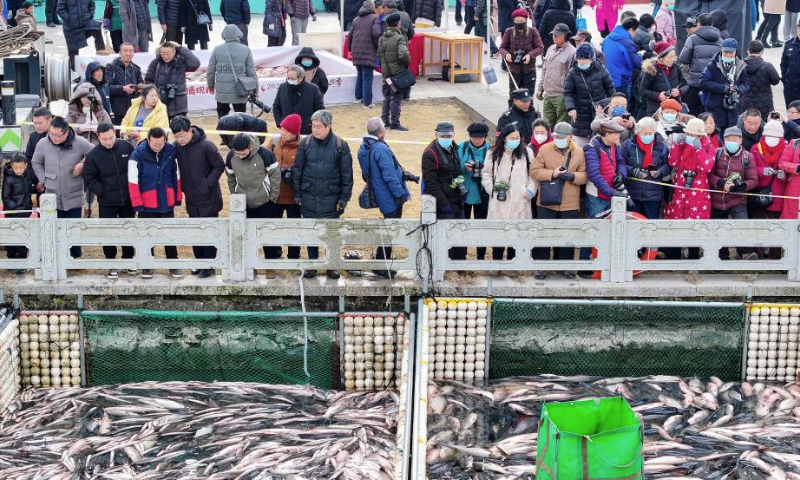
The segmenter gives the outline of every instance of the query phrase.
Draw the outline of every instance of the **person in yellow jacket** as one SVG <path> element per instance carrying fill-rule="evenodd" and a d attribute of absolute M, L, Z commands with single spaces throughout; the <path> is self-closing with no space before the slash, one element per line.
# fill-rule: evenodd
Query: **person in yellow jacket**
<path fill-rule="evenodd" d="M 153 85 L 147 85 L 142 88 L 141 96 L 132 100 L 132 103 L 121 123 L 121 132 L 132 142 L 136 143 L 141 136 L 146 136 L 149 129 L 157 127 L 161 127 L 165 130 L 169 128 L 169 120 L 166 105 L 160 100 L 158 89 Z M 143 131 L 139 130 L 135 130 L 127 127 L 139 127 L 144 129 Z"/>

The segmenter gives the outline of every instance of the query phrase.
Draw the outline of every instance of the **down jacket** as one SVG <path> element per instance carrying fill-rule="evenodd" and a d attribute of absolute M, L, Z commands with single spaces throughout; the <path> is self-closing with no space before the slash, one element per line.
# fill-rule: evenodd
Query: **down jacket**
<path fill-rule="evenodd" d="M 104 206 L 125 206 L 131 204 L 128 183 L 128 163 L 135 148 L 130 142 L 118 139 L 112 148 L 108 149 L 102 145 L 98 145 L 87 154 L 84 165 L 83 178 L 86 188 L 97 196 L 98 204 Z"/>
<path fill-rule="evenodd" d="M 350 51 L 353 65 L 369 67 L 375 67 L 376 63 L 378 43 L 381 36 L 381 24 L 377 15 L 370 9 L 362 7 L 357 16 L 353 21 L 348 37 L 348 47 Z"/>
<path fill-rule="evenodd" d="M 166 143 L 161 151 L 157 153 L 151 149 L 148 141 L 141 141 L 133 152 L 128 163 L 128 180 L 132 206 L 137 212 L 156 213 L 162 214 L 173 212 L 175 206 L 179 206 L 182 200 L 180 174 L 176 159 L 176 147 L 170 143 Z"/>
<path fill-rule="evenodd" d="M 663 92 L 671 92 L 672 89 L 678 88 L 682 97 L 688 92 L 689 87 L 680 68 L 677 64 L 669 68 L 658 62 L 654 57 L 643 62 L 643 71 L 639 85 L 639 95 L 647 101 L 647 107 L 645 116 L 652 116 L 660 107 L 659 94 Z"/>
<path fill-rule="evenodd" d="M 663 36 L 663 40 L 668 42 L 674 46 L 677 41 L 677 34 L 673 15 L 666 4 L 662 3 L 656 15 L 657 33 Z"/>
<path fill-rule="evenodd" d="M 183 172 L 181 186 L 187 202 L 186 208 L 190 217 L 215 217 L 222 210 L 223 204 L 219 180 L 225 168 L 217 146 L 208 139 L 203 129 L 195 125 L 191 126 L 193 138 L 185 147 L 175 143 L 176 155 L 179 171 Z"/>
<path fill-rule="evenodd" d="M 229 150 L 225 164 L 225 168 L 229 190 L 231 194 L 245 194 L 247 208 L 257 208 L 267 203 L 277 201 L 281 185 L 280 167 L 273 153 L 264 147 L 260 146 L 258 138 L 253 136 L 251 140 L 251 153 L 246 159 L 240 159 L 233 150 Z"/>
<path fill-rule="evenodd" d="M 312 136 L 304 138 L 298 147 L 292 172 L 295 195 L 300 201 L 302 216 L 306 218 L 337 218 L 342 215 L 345 205 L 350 201 L 353 185 L 353 163 L 348 143 L 331 132 L 324 141 Z M 342 210 L 337 210 L 337 204 L 342 206 Z"/>
<path fill-rule="evenodd" d="M 58 0 L 56 8 L 57 13 L 63 23 L 62 27 L 67 46 L 68 52 L 75 52 L 87 46 L 87 31 L 96 30 L 100 30 L 100 23 L 94 20 L 96 3 L 94 0 Z"/>
<path fill-rule="evenodd" d="M 240 43 L 242 34 L 239 28 L 233 23 L 225 26 L 222 32 L 222 38 L 225 43 L 215 47 L 209 60 L 207 74 L 207 86 L 215 91 L 215 100 L 220 103 L 245 104 L 249 95 L 242 96 L 238 95 L 238 76 L 256 78 L 256 73 L 252 53 L 249 47 Z"/>
<path fill-rule="evenodd" d="M 73 171 L 76 164 L 84 161 L 84 157 L 94 147 L 91 143 L 82 137 L 77 135 L 72 128 L 69 128 L 67 140 L 63 143 L 58 145 L 54 144 L 49 135 L 38 142 L 31 163 L 37 178 L 43 183 L 47 193 L 54 193 L 57 198 L 57 210 L 69 210 L 82 207 L 84 202 L 84 186 L 82 177 L 73 177 Z"/>
<path fill-rule="evenodd" d="M 606 57 L 606 67 L 613 80 L 615 87 L 620 87 L 632 84 L 633 75 L 636 70 L 641 68 L 642 62 L 642 58 L 637 52 L 637 48 L 630 34 L 624 29 L 622 25 L 618 25 L 603 42 L 602 49 Z"/>
<path fill-rule="evenodd" d="M 692 87 L 699 88 L 704 71 L 706 67 L 721 50 L 721 40 L 719 30 L 711 26 L 700 26 L 694 35 L 688 37 L 679 55 L 679 59 L 680 65 L 689 65 L 689 73 L 688 84 Z"/>
<path fill-rule="evenodd" d="M 7 211 L 14 210 L 31 210 L 33 207 L 31 195 L 36 192 L 36 187 L 39 182 L 31 167 L 27 168 L 21 177 L 14 172 L 9 162 L 4 166 L 2 190 L 2 201 L 3 209 Z"/>
<path fill-rule="evenodd" d="M 714 115 L 717 126 L 722 130 L 738 123 L 739 115 L 738 109 L 729 110 L 724 107 L 724 99 L 729 83 L 723 69 L 720 51 L 706 68 L 701 84 L 701 89 L 706 93 L 706 110 Z M 747 74 L 745 70 L 745 63 L 737 57 L 734 78 L 734 84 L 742 97 L 749 91 L 750 86 Z"/>
<path fill-rule="evenodd" d="M 362 174 L 362 178 L 369 183 L 373 197 L 381 213 L 385 215 L 396 211 L 402 203 L 410 200 L 410 193 L 403 179 L 403 170 L 389 146 L 376 137 L 366 136 L 358 151 L 358 159 Z"/>
<path fill-rule="evenodd" d="M 633 200 L 644 202 L 660 202 L 664 195 L 664 186 L 631 180 L 635 176 L 634 169 L 640 169 L 647 173 L 646 180 L 661 181 L 670 174 L 672 169 L 669 164 L 669 149 L 661 135 L 656 133 L 653 142 L 649 145 L 652 149 L 652 165 L 658 169 L 655 175 L 649 173 L 649 169 L 642 168 L 645 154 L 637 140 L 637 135 L 624 141 L 619 151 L 620 161 L 627 166 L 628 179 L 625 184 L 630 195 Z"/>
<path fill-rule="evenodd" d="M 410 16 L 414 23 L 419 18 L 427 19 L 434 22 L 436 27 L 440 27 L 444 1 L 442 0 L 416 0 L 413 5 L 413 9 Z"/>
<path fill-rule="evenodd" d="M 325 108 L 323 97 L 318 87 L 311 82 L 303 81 L 295 87 L 285 82 L 280 85 L 274 101 L 272 111 L 276 125 L 280 125 L 284 118 L 292 113 L 296 113 L 301 116 L 303 122 L 300 133 L 306 135 L 311 133 L 311 117 L 314 112 Z"/>
<path fill-rule="evenodd" d="M 379 40 L 378 47 L 378 53 L 382 72 L 389 77 L 398 74 L 408 67 L 411 59 L 407 44 L 407 40 L 397 28 L 389 27 L 384 34 Z"/>
<path fill-rule="evenodd" d="M 574 135 L 582 137 L 592 137 L 591 124 L 595 117 L 595 106 L 602 100 L 611 97 L 615 91 L 613 80 L 607 70 L 597 60 L 586 72 L 579 69 L 576 63 L 566 76 L 564 96 L 566 111 L 577 110 L 577 120 L 573 123 Z"/>
<path fill-rule="evenodd" d="M 285 37 L 286 33 L 286 24 L 285 20 L 286 16 L 285 7 L 283 0 L 267 0 L 265 7 L 264 18 L 262 26 L 262 32 L 265 36 L 278 38 Z"/>
<path fill-rule="evenodd" d="M 316 14 L 311 0 L 287 0 L 285 3 L 287 13 L 291 17 L 296 17 L 299 19 L 306 19 Z"/>
<path fill-rule="evenodd" d="M 161 25 L 174 26 L 172 27 L 181 26 L 181 17 L 182 19 L 181 7 L 185 1 L 182 0 L 156 0 L 157 4 L 157 12 L 158 20 Z"/>
<path fill-rule="evenodd" d="M 179 46 L 173 60 L 167 65 L 159 54 L 151 62 L 145 76 L 145 82 L 154 84 L 159 88 L 161 100 L 167 105 L 169 118 L 188 113 L 188 106 L 186 72 L 195 72 L 200 66 L 200 61 L 190 49 Z M 165 93 L 166 85 L 176 85 L 176 97 L 170 100 Z"/>
<path fill-rule="evenodd" d="M 119 0 L 119 14 L 123 24 L 122 33 L 123 42 L 129 42 L 138 50 L 139 38 L 148 36 L 152 27 L 152 22 L 149 10 L 149 2 L 145 0 Z M 144 18 L 138 18 L 140 14 Z"/>
<path fill-rule="evenodd" d="M 627 178 L 627 167 L 620 154 L 621 148 L 619 144 L 608 146 L 603 142 L 599 136 L 595 136 L 583 148 L 589 180 L 589 184 L 587 184 L 587 195 L 591 195 L 596 196 L 601 199 L 608 200 L 613 196 L 614 191 L 613 180 L 617 173 Z"/>
<path fill-rule="evenodd" d="M 250 4 L 248 0 L 222 0 L 220 3 L 220 14 L 228 25 L 249 24 L 251 20 Z"/>
<path fill-rule="evenodd" d="M 709 186 L 713 191 L 711 195 L 712 208 L 716 210 L 727 210 L 735 206 L 747 204 L 747 196 L 731 193 L 724 193 L 724 185 L 730 174 L 738 173 L 744 182 L 744 192 L 749 192 L 757 186 L 759 179 L 757 171 L 757 165 L 748 151 L 741 147 L 735 155 L 730 155 L 726 148 L 720 148 L 715 153 L 715 166 L 708 174 Z"/>
<path fill-rule="evenodd" d="M 569 38 L 577 34 L 576 17 L 571 10 L 571 8 L 569 0 L 553 0 L 549 8 L 542 17 L 539 30 L 544 44 L 545 53 L 553 43 L 551 32 L 557 24 L 562 23 L 566 24 L 570 30 Z"/>
<path fill-rule="evenodd" d="M 746 65 L 745 69 L 750 83 L 750 89 L 741 97 L 740 112 L 750 108 L 756 108 L 761 112 L 762 118 L 767 118 L 769 112 L 774 111 L 774 105 L 772 87 L 780 83 L 780 76 L 774 66 L 769 62 L 765 62 L 762 57 L 755 57 L 749 56 L 744 61 Z"/>

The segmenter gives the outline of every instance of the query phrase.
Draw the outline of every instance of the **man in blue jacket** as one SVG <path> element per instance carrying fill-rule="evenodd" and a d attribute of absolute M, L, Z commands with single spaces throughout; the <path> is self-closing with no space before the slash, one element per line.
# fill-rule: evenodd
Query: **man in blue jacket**
<path fill-rule="evenodd" d="M 390 148 L 384 141 L 386 130 L 382 120 L 378 117 L 372 117 L 367 122 L 367 134 L 364 138 L 358 152 L 358 159 L 362 172 L 362 176 L 370 189 L 375 203 L 385 219 L 399 219 L 402 215 L 403 204 L 410 200 L 410 193 L 404 182 L 405 173 Z M 392 247 L 378 247 L 375 255 L 375 259 L 391 259 Z M 375 271 L 380 277 L 389 278 L 394 276 L 394 272 L 388 269 L 384 271 Z"/>
<path fill-rule="evenodd" d="M 639 25 L 639 21 L 635 18 L 627 18 L 621 25 L 617 25 L 603 42 L 602 49 L 606 57 L 606 67 L 613 80 L 616 91 L 625 93 L 629 101 L 631 100 L 632 86 L 635 71 L 641 69 L 642 58 L 637 52 L 633 37 Z"/>

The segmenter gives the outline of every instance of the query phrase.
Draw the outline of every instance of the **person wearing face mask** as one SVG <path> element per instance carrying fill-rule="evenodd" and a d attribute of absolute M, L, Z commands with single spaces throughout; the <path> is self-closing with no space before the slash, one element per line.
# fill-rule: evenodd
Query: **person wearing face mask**
<path fill-rule="evenodd" d="M 545 118 L 539 118 L 533 124 L 533 136 L 529 145 L 533 152 L 534 156 L 538 155 L 539 152 L 543 146 L 553 141 L 551 124 Z"/>
<path fill-rule="evenodd" d="M 706 110 L 714 115 L 719 129 L 723 131 L 730 126 L 737 125 L 741 98 L 750 90 L 750 83 L 745 69 L 746 65 L 737 55 L 738 42 L 734 39 L 728 38 L 722 42 L 721 52 L 716 55 L 712 61 L 706 68 L 700 82 L 700 86 L 706 96 Z"/>
<path fill-rule="evenodd" d="M 480 177 L 484 164 L 485 157 L 491 150 L 491 145 L 487 142 L 488 126 L 482 122 L 474 122 L 468 126 L 467 131 L 470 139 L 460 143 L 458 150 L 461 172 L 464 179 L 464 184 L 469 191 L 464 201 L 464 219 L 486 219 L 488 210 L 489 198 L 481 183 Z M 486 247 L 477 247 L 477 259 L 481 260 L 485 259 Z"/>
<path fill-rule="evenodd" d="M 639 93 L 646 102 L 646 116 L 652 116 L 666 99 L 671 99 L 681 102 L 681 98 L 688 92 L 689 87 L 680 68 L 676 64 L 677 56 L 674 46 L 666 42 L 658 42 L 653 49 L 657 56 L 647 60 L 643 63 L 643 73 L 639 87 Z"/>
<path fill-rule="evenodd" d="M 643 215 L 649 219 L 658 219 L 660 215 L 660 208 L 664 193 L 664 188 L 660 185 L 642 182 L 637 180 L 646 180 L 660 182 L 669 177 L 672 169 L 669 164 L 669 149 L 661 136 L 656 133 L 656 121 L 651 117 L 644 117 L 637 124 L 634 137 L 624 141 L 620 150 L 620 161 L 626 165 L 628 180 L 624 183 L 633 203 L 632 210 Z"/>
<path fill-rule="evenodd" d="M 675 5 L 675 0 L 662 0 L 655 17 L 656 23 L 656 32 L 662 36 L 663 40 L 674 46 L 677 42 L 677 36 L 673 12 Z"/>
<path fill-rule="evenodd" d="M 775 120 L 770 120 L 764 128 L 763 136 L 757 144 L 753 145 L 750 151 L 751 160 L 755 165 L 758 176 L 758 183 L 753 193 L 770 193 L 774 196 L 768 204 L 748 202 L 748 217 L 758 219 L 779 219 L 783 207 L 784 199 L 777 197 L 784 195 L 788 178 L 780 165 L 781 161 L 790 161 L 793 153 L 792 148 L 783 137 L 783 128 L 780 122 Z M 780 258 L 780 251 L 770 250 L 771 257 Z"/>
<path fill-rule="evenodd" d="M 311 134 L 311 116 L 316 112 L 325 108 L 323 95 L 317 86 L 304 80 L 306 70 L 297 65 L 290 65 L 287 70 L 287 82 L 280 85 L 273 104 L 272 111 L 276 125 L 280 125 L 285 117 L 293 113 L 297 114 L 302 118 L 301 134 L 306 135 Z"/>
<path fill-rule="evenodd" d="M 487 153 L 485 158 L 481 181 L 484 190 L 489 196 L 489 203 L 487 219 L 498 220 L 523 220 L 532 218 L 531 202 L 536 192 L 536 183 L 530 176 L 530 165 L 534 157 L 532 150 L 522 143 L 519 127 L 515 124 L 511 124 L 503 128 L 492 151 Z M 503 260 L 504 253 L 507 249 L 507 260 L 512 260 L 515 256 L 515 248 L 493 247 L 492 252 L 493 260 Z M 517 276 L 517 272 L 509 272 L 507 276 Z"/>
<path fill-rule="evenodd" d="M 329 85 L 328 77 L 323 69 L 319 67 L 320 63 L 320 59 L 316 55 L 311 47 L 303 47 L 295 59 L 295 64 L 303 67 L 305 71 L 305 81 L 312 83 L 318 87 L 323 96 L 328 91 Z"/>
<path fill-rule="evenodd" d="M 524 144 L 529 144 L 532 136 L 532 124 L 539 117 L 533 106 L 530 90 L 526 89 L 518 89 L 511 92 L 511 97 L 512 103 L 511 108 L 502 114 L 497 123 L 497 128 L 496 133 L 498 136 L 505 126 L 513 123 L 517 124 L 522 135 Z"/>
<path fill-rule="evenodd" d="M 500 48 L 500 52 L 508 68 L 509 74 L 509 93 L 518 88 L 523 88 L 533 91 L 536 85 L 536 58 L 544 52 L 544 47 L 538 30 L 527 25 L 528 13 L 525 9 L 515 9 L 512 14 L 514 26 L 504 32 Z"/>
<path fill-rule="evenodd" d="M 784 137 L 787 142 L 795 139 L 800 138 L 800 100 L 795 100 L 788 105 L 786 112 L 778 112 L 779 116 L 784 128 Z"/>
<path fill-rule="evenodd" d="M 628 100 L 624 93 L 620 92 L 615 92 L 611 97 L 603 108 L 596 116 L 591 125 L 592 131 L 596 131 L 599 127 L 599 122 L 604 119 L 610 119 L 616 122 L 625 129 L 622 133 L 619 142 L 623 142 L 634 135 L 634 130 L 636 125 L 636 121 L 628 111 Z M 602 105 L 607 101 L 604 100 L 599 103 Z"/>
<path fill-rule="evenodd" d="M 669 99 L 661 103 L 660 109 L 652 116 L 657 122 L 657 131 L 665 140 L 669 148 L 682 141 L 682 131 L 688 121 L 694 117 L 688 114 L 681 113 L 682 106 L 677 100 Z"/>
<path fill-rule="evenodd" d="M 537 219 L 577 219 L 579 215 L 581 186 L 587 183 L 587 177 L 584 153 L 572 139 L 572 126 L 565 122 L 560 122 L 553 128 L 553 141 L 542 146 L 535 158 L 531 170 L 531 177 L 542 185 L 546 183 L 552 184 L 551 188 L 560 189 L 561 198 L 546 196 L 540 190 L 537 201 Z M 574 248 L 555 248 L 553 259 L 574 260 Z M 538 260 L 550 260 L 551 248 L 533 248 L 533 259 Z M 538 281 L 547 277 L 546 271 L 535 271 L 534 276 Z M 564 275 L 569 279 L 575 279 L 576 271 L 566 271 Z"/>
<path fill-rule="evenodd" d="M 705 126 L 702 120 L 693 118 L 687 124 L 684 130 L 684 141 L 672 148 L 670 152 L 669 163 L 673 169 L 672 182 L 675 186 L 672 200 L 667 205 L 664 212 L 664 219 L 709 219 L 711 210 L 710 197 L 707 191 L 709 187 L 708 175 L 714 166 L 714 151 L 706 134 Z"/>
<path fill-rule="evenodd" d="M 715 154 L 715 165 L 708 175 L 711 192 L 711 219 L 748 219 L 748 197 L 740 194 L 753 190 L 759 182 L 759 176 L 757 170 L 757 162 L 752 159 L 750 154 L 742 146 L 742 131 L 736 126 L 724 130 L 724 147 L 717 150 Z M 736 247 L 741 260 L 754 260 L 759 258 L 752 248 L 744 247 Z M 724 247 L 720 252 L 720 258 L 725 261 L 731 258 L 730 249 Z M 774 139 L 783 141 L 780 137 Z M 779 134 L 782 138 L 782 129 Z"/>
<path fill-rule="evenodd" d="M 565 106 L 574 128 L 575 141 L 580 145 L 584 145 L 592 134 L 591 124 L 595 117 L 599 103 L 603 99 L 611 97 L 615 92 L 613 80 L 607 70 L 595 60 L 593 46 L 587 43 L 582 43 L 578 48 L 575 55 L 576 61 L 574 65 L 567 75 L 564 87 Z"/>
<path fill-rule="evenodd" d="M 461 175 L 460 163 L 457 147 L 454 143 L 454 125 L 450 122 L 444 121 L 438 123 L 436 127 L 436 137 L 425 149 L 422 155 L 421 169 L 424 184 L 423 193 L 436 197 L 437 219 L 441 220 L 458 219 L 464 219 L 463 201 L 457 180 Z M 466 248 L 454 247 L 450 249 L 449 256 L 450 260 L 464 260 L 466 256 Z"/>

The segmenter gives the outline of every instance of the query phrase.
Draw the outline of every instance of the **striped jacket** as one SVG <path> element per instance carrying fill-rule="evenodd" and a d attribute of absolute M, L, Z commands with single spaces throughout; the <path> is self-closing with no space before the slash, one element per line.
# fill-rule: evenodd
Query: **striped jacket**
<path fill-rule="evenodd" d="M 180 205 L 182 199 L 179 167 L 176 160 L 176 147 L 170 143 L 166 143 L 161 151 L 157 153 L 150 148 L 149 141 L 142 141 L 131 154 L 128 164 L 128 180 L 132 206 L 137 212 L 158 213 L 168 213 L 173 211 L 174 207 Z"/>

